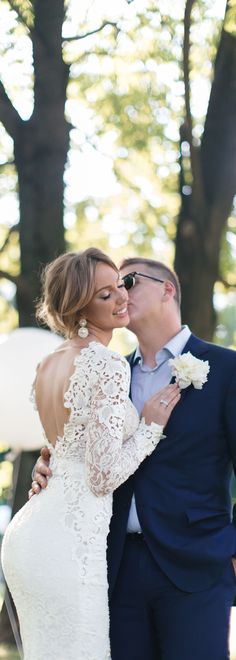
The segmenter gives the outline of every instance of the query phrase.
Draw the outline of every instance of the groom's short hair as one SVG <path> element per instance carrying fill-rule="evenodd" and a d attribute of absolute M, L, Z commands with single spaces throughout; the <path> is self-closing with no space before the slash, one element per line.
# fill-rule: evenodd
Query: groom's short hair
<path fill-rule="evenodd" d="M 163 279 L 167 279 L 172 282 L 175 288 L 175 300 L 179 308 L 181 303 L 181 289 L 179 279 L 176 273 L 163 263 L 162 262 L 147 258 L 137 256 L 123 259 L 120 265 L 120 269 L 124 268 L 131 266 L 131 267 L 135 264 L 142 264 L 146 266 L 157 275 Z"/>

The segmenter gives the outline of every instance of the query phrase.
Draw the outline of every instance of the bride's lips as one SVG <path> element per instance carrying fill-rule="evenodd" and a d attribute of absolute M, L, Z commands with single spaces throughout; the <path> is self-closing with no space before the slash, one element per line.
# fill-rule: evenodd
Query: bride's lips
<path fill-rule="evenodd" d="M 125 307 L 124 307 L 116 312 L 112 313 L 115 315 L 122 317 L 122 316 L 126 316 L 128 314 L 128 310 L 126 305 Z"/>

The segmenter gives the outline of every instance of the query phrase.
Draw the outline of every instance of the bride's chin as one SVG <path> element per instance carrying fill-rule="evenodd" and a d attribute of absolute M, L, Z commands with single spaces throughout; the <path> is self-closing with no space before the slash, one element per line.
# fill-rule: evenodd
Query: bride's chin
<path fill-rule="evenodd" d="M 117 318 L 115 323 L 116 323 L 115 327 L 117 328 L 122 327 L 127 327 L 129 325 L 130 321 L 130 320 L 127 314 L 125 317 L 118 319 Z"/>

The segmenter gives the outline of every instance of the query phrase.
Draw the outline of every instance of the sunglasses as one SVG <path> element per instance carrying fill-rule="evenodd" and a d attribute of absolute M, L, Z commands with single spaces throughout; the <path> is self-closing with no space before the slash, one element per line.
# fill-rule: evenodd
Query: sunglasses
<path fill-rule="evenodd" d="M 164 283 L 165 280 L 147 275 L 139 272 L 134 271 L 122 277 L 122 280 L 126 289 L 127 290 L 129 290 L 136 285 L 136 276 L 140 276 L 143 277 L 162 283 Z"/>

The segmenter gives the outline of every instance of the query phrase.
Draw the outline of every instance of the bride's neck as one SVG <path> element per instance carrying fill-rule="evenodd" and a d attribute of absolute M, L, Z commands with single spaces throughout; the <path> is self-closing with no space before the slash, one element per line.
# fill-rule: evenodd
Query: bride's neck
<path fill-rule="evenodd" d="M 92 341 L 95 341 L 104 345 L 104 346 L 108 346 L 108 345 L 111 340 L 112 336 L 112 332 L 97 331 L 92 330 L 94 331 L 89 332 L 87 337 L 85 338 L 81 338 L 77 335 L 74 336 L 67 340 L 66 341 L 67 345 L 71 347 L 72 348 L 78 348 L 78 349 L 89 345 Z"/>

